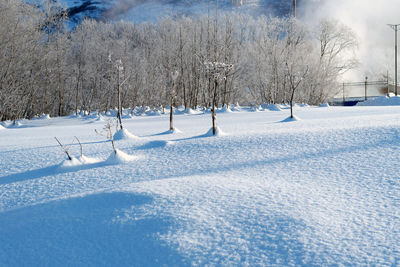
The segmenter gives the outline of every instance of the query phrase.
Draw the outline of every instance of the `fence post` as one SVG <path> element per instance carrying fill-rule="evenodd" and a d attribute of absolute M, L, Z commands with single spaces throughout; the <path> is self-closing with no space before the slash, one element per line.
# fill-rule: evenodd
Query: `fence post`
<path fill-rule="evenodd" d="M 345 84 L 343 81 L 343 90 L 342 88 L 343 92 L 343 107 L 345 104 Z"/>
<path fill-rule="evenodd" d="M 387 82 L 386 80 L 387 84 L 387 96 L 390 97 L 390 93 L 389 80 L 389 71 L 387 71 Z"/>

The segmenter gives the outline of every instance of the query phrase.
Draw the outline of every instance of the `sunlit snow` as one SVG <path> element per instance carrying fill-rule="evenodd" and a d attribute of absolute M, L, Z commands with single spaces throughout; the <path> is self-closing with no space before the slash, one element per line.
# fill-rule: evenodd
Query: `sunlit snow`
<path fill-rule="evenodd" d="M 169 114 L 125 117 L 123 121 L 124 128 L 138 137 L 115 141 L 116 155 L 110 142 L 94 131 L 104 127 L 108 115 L 85 117 L 43 118 L 39 120 L 21 120 L 18 127 L 11 122 L 4 122 L 0 137 L 0 266 L 181 266 L 196 265 L 219 266 L 302 266 L 358 265 L 399 266 L 400 259 L 400 106 L 348 107 L 295 107 L 295 115 L 302 120 L 282 122 L 291 114 L 287 106 L 258 108 L 259 113 L 238 105 L 231 107 L 232 112 L 217 112 L 217 125 L 225 135 L 213 136 L 207 133 L 212 125 L 210 113 L 201 110 L 174 115 L 174 125 L 181 131 L 169 132 Z M 68 161 L 54 138 L 56 137 L 67 146 L 74 161 Z M 80 145 L 73 141 L 76 135 L 82 144 L 84 158 L 80 158 Z"/>

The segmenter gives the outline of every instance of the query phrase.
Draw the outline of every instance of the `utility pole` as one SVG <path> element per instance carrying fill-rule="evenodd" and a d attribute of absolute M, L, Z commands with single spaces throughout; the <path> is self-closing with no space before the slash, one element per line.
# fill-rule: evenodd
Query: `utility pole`
<path fill-rule="evenodd" d="M 397 84 L 397 35 L 398 27 L 400 24 L 388 24 L 395 32 L 395 85 L 394 83 L 395 89 L 395 93 L 396 97 L 398 95 Z"/>
<path fill-rule="evenodd" d="M 367 100 L 367 84 L 368 78 L 366 75 L 365 80 L 365 100 Z"/>
<path fill-rule="evenodd" d="M 293 17 L 296 18 L 296 0 L 293 0 Z"/>

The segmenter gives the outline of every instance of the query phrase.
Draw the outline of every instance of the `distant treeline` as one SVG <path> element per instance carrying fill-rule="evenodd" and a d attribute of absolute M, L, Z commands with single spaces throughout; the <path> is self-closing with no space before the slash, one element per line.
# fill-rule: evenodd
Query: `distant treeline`
<path fill-rule="evenodd" d="M 312 28 L 293 18 L 258 17 L 254 18 L 248 15 L 232 13 L 223 13 L 197 18 L 165 18 L 154 24 L 150 23 L 136 24 L 125 22 L 112 22 L 108 23 L 86 20 L 73 30 L 66 29 L 67 16 L 63 9 L 52 2 L 45 3 L 39 7 L 16 0 L 0 0 L 0 120 L 26 118 L 45 113 L 53 116 L 70 114 L 79 110 L 96 110 L 105 111 L 117 106 L 117 89 L 120 85 L 123 107 L 146 106 L 160 107 L 169 105 L 172 83 L 171 73 L 179 72 L 175 82 L 175 104 L 193 108 L 199 105 L 207 107 L 211 105 L 214 84 L 212 76 L 205 66 L 207 62 L 219 62 L 234 65 L 219 76 L 217 92 L 217 104 L 222 105 L 230 103 L 252 104 L 261 103 L 289 103 L 293 95 L 295 101 L 311 104 L 320 104 L 338 91 L 338 76 L 355 65 L 353 53 L 357 43 L 355 36 L 349 28 L 334 21 L 323 21 Z"/>

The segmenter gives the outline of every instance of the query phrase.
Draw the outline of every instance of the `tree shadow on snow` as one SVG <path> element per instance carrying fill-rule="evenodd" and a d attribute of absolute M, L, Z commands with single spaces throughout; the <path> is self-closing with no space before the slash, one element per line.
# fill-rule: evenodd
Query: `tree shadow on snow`
<path fill-rule="evenodd" d="M 91 163 L 78 165 L 74 166 L 62 166 L 62 164 L 59 164 L 46 167 L 27 171 L 19 173 L 11 174 L 6 176 L 0 177 L 0 185 L 8 184 L 10 183 L 19 182 L 36 179 L 44 177 L 49 176 L 66 173 L 103 167 L 112 165 L 113 164 L 106 161 L 100 161 L 96 163 Z"/>
<path fill-rule="evenodd" d="M 137 150 L 144 150 L 157 148 L 161 148 L 165 147 L 170 143 L 171 143 L 170 141 L 158 140 L 154 140 L 156 141 L 151 141 L 144 144 L 135 148 Z"/>
<path fill-rule="evenodd" d="M 60 146 L 56 144 L 54 145 L 50 145 L 37 147 L 33 147 L 16 149 L 12 150 L 0 151 L 0 154 L 6 154 L 10 153 L 26 151 L 27 152 L 32 151 L 36 152 L 41 149 L 48 149 L 48 148 L 60 149 Z M 82 142 L 82 145 L 98 144 L 111 142 L 108 140 L 103 140 L 99 141 L 94 141 L 86 142 Z M 77 143 L 66 143 L 65 146 L 70 147 L 79 147 L 79 144 Z"/>
<path fill-rule="evenodd" d="M 0 212 L 0 262 L 6 266 L 133 266 L 188 265 L 183 258 L 159 239 L 160 234 L 166 233 L 174 221 L 167 217 L 141 214 L 141 206 L 151 204 L 153 200 L 150 196 L 117 192 L 119 193 L 105 193 L 54 201 L 49 203 L 4 212 Z M 126 220 L 121 220 L 124 216 L 124 211 L 128 210 L 131 217 Z"/>

